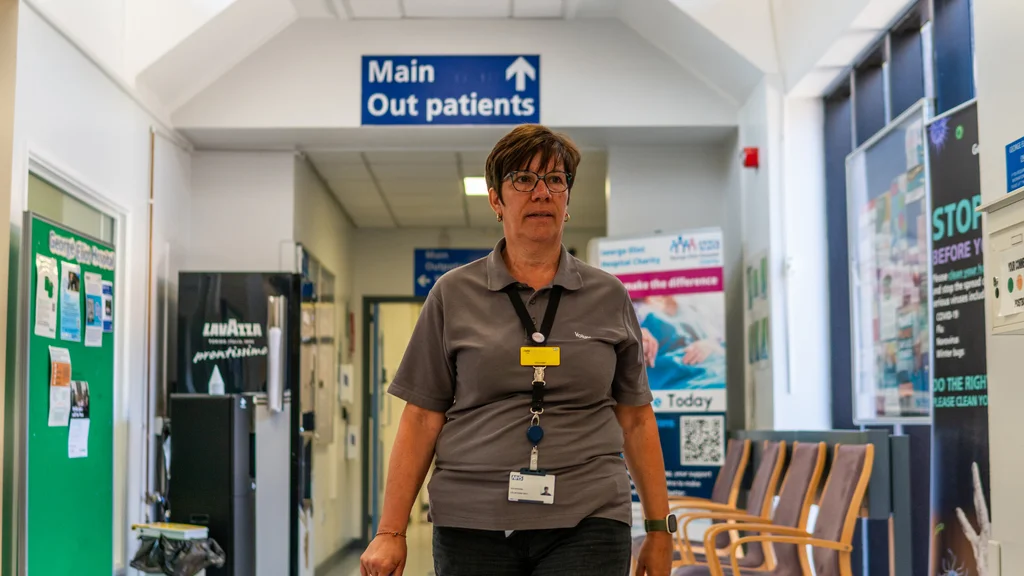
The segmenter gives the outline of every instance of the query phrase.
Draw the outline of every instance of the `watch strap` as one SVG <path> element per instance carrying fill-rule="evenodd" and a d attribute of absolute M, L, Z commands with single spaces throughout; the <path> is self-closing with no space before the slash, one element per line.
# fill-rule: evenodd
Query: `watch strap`
<path fill-rule="evenodd" d="M 668 532 L 668 523 L 667 519 L 659 519 L 657 520 L 645 520 L 644 523 L 645 531 L 649 533 L 652 532 Z"/>

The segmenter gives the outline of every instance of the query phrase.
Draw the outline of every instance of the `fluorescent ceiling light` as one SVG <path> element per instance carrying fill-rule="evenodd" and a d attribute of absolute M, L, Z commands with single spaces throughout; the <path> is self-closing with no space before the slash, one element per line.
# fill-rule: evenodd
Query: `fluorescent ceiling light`
<path fill-rule="evenodd" d="M 468 196 L 488 196 L 488 189 L 485 177 L 465 177 L 464 182 L 465 194 Z"/>

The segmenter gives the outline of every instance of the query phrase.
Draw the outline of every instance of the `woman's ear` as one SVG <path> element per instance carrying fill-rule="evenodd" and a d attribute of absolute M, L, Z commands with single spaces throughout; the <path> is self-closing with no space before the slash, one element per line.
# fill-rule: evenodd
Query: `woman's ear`
<path fill-rule="evenodd" d="M 503 207 L 503 203 L 496 189 L 492 188 L 488 189 L 489 197 L 489 202 L 492 208 L 496 213 L 500 211 L 499 209 Z"/>

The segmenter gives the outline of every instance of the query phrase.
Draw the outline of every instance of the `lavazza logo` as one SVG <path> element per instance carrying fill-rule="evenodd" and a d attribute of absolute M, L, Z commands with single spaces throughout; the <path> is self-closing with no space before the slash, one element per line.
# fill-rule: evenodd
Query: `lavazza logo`
<path fill-rule="evenodd" d="M 225 323 L 205 323 L 203 330 L 203 337 L 222 338 L 249 337 L 263 337 L 262 326 L 258 323 L 240 323 L 233 319 Z"/>

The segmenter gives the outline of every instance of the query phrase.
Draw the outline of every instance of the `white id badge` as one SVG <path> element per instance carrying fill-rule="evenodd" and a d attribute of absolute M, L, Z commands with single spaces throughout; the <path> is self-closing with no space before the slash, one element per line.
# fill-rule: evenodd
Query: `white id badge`
<path fill-rule="evenodd" d="M 554 504 L 555 476 L 541 473 L 535 473 L 520 471 L 510 473 L 508 500 L 512 502 L 518 502 L 548 504 Z"/>

